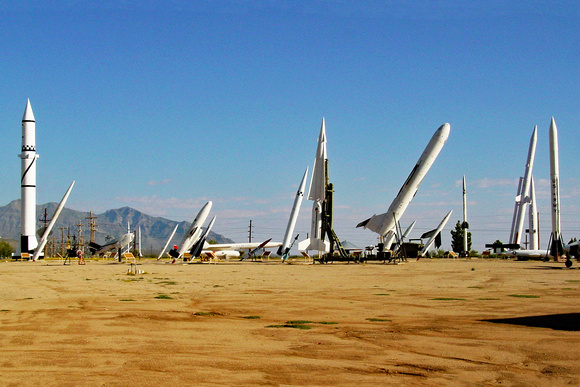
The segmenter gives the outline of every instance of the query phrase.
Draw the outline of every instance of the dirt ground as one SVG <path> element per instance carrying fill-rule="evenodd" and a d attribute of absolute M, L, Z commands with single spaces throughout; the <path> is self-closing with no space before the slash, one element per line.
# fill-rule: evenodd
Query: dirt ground
<path fill-rule="evenodd" d="M 140 385 L 429 385 L 580 385 L 580 272 L 578 265 L 566 270 L 563 263 L 501 260 L 420 260 L 398 265 L 370 264 L 284 264 L 277 262 L 224 262 L 217 264 L 172 264 L 142 260 L 137 268 L 145 273 L 127 275 L 130 265 L 101 261 L 88 261 L 85 266 L 54 261 L 26 262 L 0 262 L 0 385 L 94 385 L 115 386 Z"/>

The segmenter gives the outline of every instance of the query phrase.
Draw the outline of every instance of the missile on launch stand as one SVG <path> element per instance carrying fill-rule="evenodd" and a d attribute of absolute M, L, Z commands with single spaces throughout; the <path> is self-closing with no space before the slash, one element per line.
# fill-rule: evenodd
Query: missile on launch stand
<path fill-rule="evenodd" d="M 211 230 L 216 219 L 215 215 L 210 222 L 208 226 L 200 237 L 198 241 L 194 244 L 190 251 L 192 258 L 199 257 L 201 254 L 208 235 Z"/>
<path fill-rule="evenodd" d="M 462 224 L 463 234 L 463 252 L 465 256 L 469 256 L 468 245 L 468 232 L 469 226 L 467 220 L 467 205 L 466 186 L 465 175 L 463 175 L 463 220 Z"/>
<path fill-rule="evenodd" d="M 36 237 L 36 161 L 38 157 L 36 153 L 35 128 L 35 119 L 29 99 L 27 103 L 22 121 L 22 146 L 21 153 L 17 156 L 21 158 L 21 233 L 19 246 L 15 257 L 21 257 L 21 253 L 32 253 L 38 245 Z"/>
<path fill-rule="evenodd" d="M 165 245 L 159 254 L 157 258 L 158 261 L 159 259 L 160 261 L 161 257 L 167 248 L 176 231 L 178 228 L 179 224 L 176 224 L 176 225 L 173 231 L 170 236 Z"/>
<path fill-rule="evenodd" d="M 395 198 L 386 212 L 378 215 L 374 215 L 370 218 L 358 224 L 357 227 L 363 227 L 379 234 L 380 241 L 385 243 L 385 237 L 388 232 L 392 234 L 395 227 L 395 220 L 400 219 L 411 201 L 415 195 L 421 182 L 427 173 L 437 157 L 448 138 L 450 131 L 450 125 L 447 122 L 440 127 L 435 132 L 421 156 Z"/>
<path fill-rule="evenodd" d="M 47 242 L 49 236 L 62 210 L 63 209 L 75 183 L 74 180 L 69 187 L 65 194 L 61 200 L 51 220 L 47 226 L 33 255 L 32 261 L 36 261 L 40 256 Z"/>
<path fill-rule="evenodd" d="M 535 185 L 534 180 L 532 174 L 530 185 L 530 196 L 529 221 L 529 233 L 530 241 L 529 250 L 539 250 L 539 233 L 537 205 L 536 204 Z"/>
<path fill-rule="evenodd" d="M 287 255 L 290 248 L 291 239 L 293 234 L 303 198 L 305 189 L 306 181 L 308 174 L 308 169 L 307 167 L 304 174 L 295 198 L 293 206 L 288 223 L 284 238 L 282 244 L 278 249 L 277 254 L 283 257 Z"/>
<path fill-rule="evenodd" d="M 169 254 L 175 258 L 181 258 L 185 253 L 190 251 L 195 242 L 197 242 L 202 232 L 202 227 L 210 211 L 212 206 L 212 202 L 208 201 L 202 208 L 192 223 L 190 227 L 184 236 L 182 241 L 178 252 L 174 249 L 170 250 Z"/>
<path fill-rule="evenodd" d="M 326 198 L 326 167 L 327 155 L 326 142 L 325 121 L 323 117 L 321 127 L 321 129 L 318 140 L 318 145 L 310 183 L 308 199 L 313 201 L 311 224 L 311 231 L 309 239 L 299 242 L 298 249 L 304 251 L 313 250 L 321 252 L 328 252 L 331 244 L 323 239 L 324 230 L 323 229 L 323 205 Z"/>
<path fill-rule="evenodd" d="M 526 207 L 531 200 L 530 197 L 530 185 L 534 162 L 537 140 L 537 126 L 535 126 L 530 140 L 525 170 L 524 177 L 520 179 L 520 185 L 518 189 L 518 194 L 516 197 L 516 201 L 512 226 L 512 233 L 510 236 L 510 243 L 515 244 L 521 244 L 521 239 L 523 232 L 524 219 L 526 212 Z"/>
<path fill-rule="evenodd" d="M 558 135 L 557 129 L 554 118 L 552 116 L 549 132 L 550 156 L 550 167 L 551 189 L 552 230 L 550 238 L 551 243 L 549 247 L 550 253 L 554 258 L 555 262 L 559 260 L 559 256 L 563 255 L 563 246 L 564 246 L 560 229 L 560 203 L 559 180 L 559 158 Z"/>
<path fill-rule="evenodd" d="M 444 218 L 439 225 L 432 233 L 429 240 L 424 246 L 419 255 L 420 256 L 424 256 L 425 254 L 429 249 L 435 240 L 437 236 L 445 226 L 449 219 L 453 211 L 451 210 Z"/>

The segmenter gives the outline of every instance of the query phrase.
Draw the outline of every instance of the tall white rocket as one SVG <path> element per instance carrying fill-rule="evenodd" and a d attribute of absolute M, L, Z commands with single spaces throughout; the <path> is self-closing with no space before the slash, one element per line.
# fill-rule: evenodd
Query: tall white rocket
<path fill-rule="evenodd" d="M 324 251 L 328 252 L 330 248 L 330 242 L 322 240 L 323 228 L 322 216 L 323 204 L 326 198 L 326 166 L 327 154 L 325 125 L 325 121 L 323 117 L 318 142 L 318 144 L 309 189 L 308 199 L 313 201 L 311 224 L 311 233 L 308 239 L 299 242 L 298 249 L 302 251 L 307 250 Z"/>
<path fill-rule="evenodd" d="M 21 152 L 18 156 L 21 160 L 21 231 L 20 244 L 17 253 L 17 257 L 22 253 L 31 253 L 36 248 L 38 244 L 36 236 L 36 161 L 38 157 L 35 146 L 35 118 L 31 106 L 30 101 L 28 100 L 22 120 L 22 147 Z"/>
<path fill-rule="evenodd" d="M 549 132 L 550 156 L 550 167 L 551 189 L 552 227 L 550 253 L 554 256 L 555 261 L 563 251 L 562 237 L 560 231 L 561 227 L 560 218 L 560 202 L 559 179 L 559 160 L 558 137 L 557 129 L 554 118 L 552 116 Z"/>
<path fill-rule="evenodd" d="M 514 214 L 512 224 L 512 228 L 510 236 L 510 243 L 516 244 L 520 244 L 523 232 L 523 225 L 527 206 L 531 201 L 530 188 L 536 149 L 537 139 L 537 126 L 535 126 L 530 140 L 528 153 L 524 176 L 520 181 L 515 202 Z"/>
<path fill-rule="evenodd" d="M 468 247 L 468 230 L 469 226 L 467 220 L 467 205 L 466 184 L 465 175 L 463 175 L 463 220 L 462 224 L 463 234 L 463 252 L 467 254 L 467 256 L 469 252 Z"/>

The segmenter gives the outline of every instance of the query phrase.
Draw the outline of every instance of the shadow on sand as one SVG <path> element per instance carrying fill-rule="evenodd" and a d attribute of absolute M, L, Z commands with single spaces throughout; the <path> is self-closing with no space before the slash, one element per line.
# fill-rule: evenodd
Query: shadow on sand
<path fill-rule="evenodd" d="M 520 325 L 530 327 L 535 327 L 550 328 L 555 330 L 574 331 L 580 331 L 580 313 L 570 313 L 566 314 L 558 314 L 534 316 L 521 317 L 497 319 L 487 319 L 482 321 L 505 324 Z"/>

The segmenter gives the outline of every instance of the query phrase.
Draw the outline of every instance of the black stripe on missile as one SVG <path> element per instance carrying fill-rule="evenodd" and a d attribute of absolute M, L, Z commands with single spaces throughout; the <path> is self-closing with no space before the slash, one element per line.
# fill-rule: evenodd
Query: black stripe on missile
<path fill-rule="evenodd" d="M 22 146 L 22 151 L 35 151 L 35 146 L 26 145 L 28 146 Z"/>
<path fill-rule="evenodd" d="M 34 158 L 26 170 L 23 174 L 21 179 L 21 183 L 22 183 L 26 175 L 34 163 L 35 163 L 36 159 L 37 158 Z"/>
<path fill-rule="evenodd" d="M 35 185 L 21 185 L 21 187 L 31 187 L 35 188 L 37 186 Z"/>
<path fill-rule="evenodd" d="M 22 122 L 35 122 L 35 120 L 22 120 Z"/>

